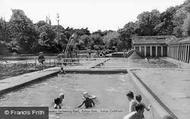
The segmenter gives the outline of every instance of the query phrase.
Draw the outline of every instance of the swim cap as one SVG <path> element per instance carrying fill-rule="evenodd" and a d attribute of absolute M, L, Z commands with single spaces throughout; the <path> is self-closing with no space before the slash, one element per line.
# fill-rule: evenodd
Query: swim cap
<path fill-rule="evenodd" d="M 88 96 L 89 98 L 88 92 L 83 92 L 83 97 L 87 98 Z"/>
<path fill-rule="evenodd" d="M 64 93 L 60 93 L 59 96 L 60 98 L 64 98 Z"/>

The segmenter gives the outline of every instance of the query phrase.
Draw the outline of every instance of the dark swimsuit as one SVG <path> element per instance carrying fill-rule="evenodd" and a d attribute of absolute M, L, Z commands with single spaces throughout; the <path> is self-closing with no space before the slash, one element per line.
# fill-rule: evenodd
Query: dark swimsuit
<path fill-rule="evenodd" d="M 93 100 L 88 98 L 85 98 L 87 99 L 82 102 L 84 103 L 86 108 L 90 108 L 94 106 L 95 104 Z"/>

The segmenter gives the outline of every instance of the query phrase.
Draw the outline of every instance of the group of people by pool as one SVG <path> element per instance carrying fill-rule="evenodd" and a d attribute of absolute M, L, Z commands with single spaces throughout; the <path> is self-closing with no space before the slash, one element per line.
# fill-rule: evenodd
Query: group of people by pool
<path fill-rule="evenodd" d="M 134 96 L 134 93 L 131 91 L 129 91 L 126 95 L 127 99 L 128 97 L 129 103 L 129 112 L 126 116 L 125 115 L 123 119 L 144 119 L 144 113 L 143 115 L 145 108 L 148 112 L 150 110 L 151 106 L 152 105 L 147 106 L 143 103 L 142 102 L 141 103 L 142 99 L 141 95 L 138 95 Z M 95 105 L 94 99 L 98 98 L 97 97 L 92 95 L 89 95 L 88 92 L 83 92 L 83 94 L 82 99 L 83 97 L 83 102 L 78 106 L 77 107 L 77 108 L 81 108 L 84 105 L 85 108 L 88 109 L 94 107 Z M 59 97 L 55 99 L 54 100 L 54 108 L 57 109 L 61 109 L 62 107 L 62 103 L 64 99 L 64 94 L 62 93 L 60 93 Z"/>
<path fill-rule="evenodd" d="M 129 91 L 126 95 L 129 101 L 129 114 L 128 114 L 122 119 L 144 119 L 144 114 L 143 114 L 145 109 L 148 111 L 150 111 L 151 105 L 148 106 L 148 107 L 142 102 L 142 98 L 141 95 L 138 95 L 134 96 L 134 93 L 131 91 Z"/>
<path fill-rule="evenodd" d="M 144 110 L 149 111 L 151 110 L 151 105 L 146 106 L 142 101 L 142 97 L 143 96 L 139 95 L 134 96 L 134 93 L 131 91 L 129 91 L 126 95 L 129 101 L 129 112 L 126 116 L 125 115 L 123 119 L 145 119 L 144 114 Z M 162 119 L 174 119 L 173 117 L 169 115 L 165 115 Z M 154 119 L 154 117 L 151 118 Z"/>

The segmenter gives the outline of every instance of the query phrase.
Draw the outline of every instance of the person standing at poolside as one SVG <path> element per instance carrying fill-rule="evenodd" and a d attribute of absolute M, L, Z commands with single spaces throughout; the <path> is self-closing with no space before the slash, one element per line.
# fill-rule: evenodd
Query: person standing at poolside
<path fill-rule="evenodd" d="M 137 111 L 135 110 L 135 106 L 137 105 L 137 103 L 134 99 L 134 93 L 131 91 L 129 91 L 126 95 L 129 101 L 129 112 Z"/>
<path fill-rule="evenodd" d="M 144 109 L 147 109 L 145 110 L 150 111 L 151 105 L 148 106 L 148 107 L 143 103 L 142 102 L 141 103 L 142 99 L 141 95 L 137 95 L 136 98 L 136 100 L 138 104 L 142 104 Z M 142 116 L 142 119 L 144 119 L 144 113 Z"/>
<path fill-rule="evenodd" d="M 40 62 L 43 66 L 45 59 L 43 52 L 40 52 L 38 58 L 39 64 Z"/>
<path fill-rule="evenodd" d="M 144 110 L 144 106 L 141 104 L 137 104 L 135 107 L 135 109 L 136 111 L 131 112 L 124 117 L 123 119 L 144 119 L 142 117 Z"/>

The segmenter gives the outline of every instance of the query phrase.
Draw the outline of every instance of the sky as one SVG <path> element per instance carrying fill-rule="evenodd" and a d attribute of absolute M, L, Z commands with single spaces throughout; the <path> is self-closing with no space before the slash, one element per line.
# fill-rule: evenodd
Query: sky
<path fill-rule="evenodd" d="M 171 6 L 181 5 L 185 0 L 0 0 L 0 17 L 4 17 L 8 21 L 12 15 L 11 9 L 22 9 L 29 18 L 35 23 L 41 20 L 45 20 L 46 16 L 49 16 L 53 24 L 57 24 L 56 20 L 57 12 L 60 17 L 60 23 L 63 27 L 84 28 L 88 27 L 91 32 L 99 30 L 116 30 L 123 27 L 127 23 L 131 21 L 136 21 L 138 14 L 139 14 L 145 11 L 150 11 L 156 9 L 162 12 Z"/>

